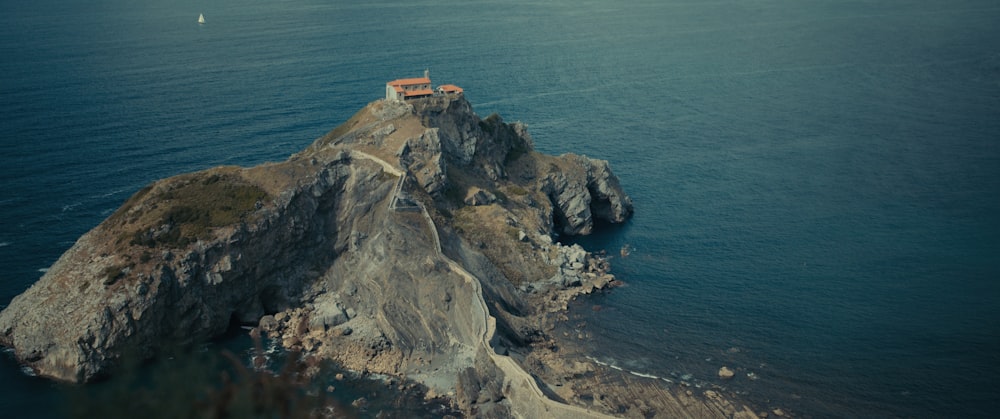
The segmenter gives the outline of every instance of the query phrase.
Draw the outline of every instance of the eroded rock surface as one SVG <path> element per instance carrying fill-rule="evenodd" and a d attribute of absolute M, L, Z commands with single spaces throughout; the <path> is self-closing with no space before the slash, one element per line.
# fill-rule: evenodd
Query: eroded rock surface
<path fill-rule="evenodd" d="M 493 416 L 596 416 L 595 412 L 555 402 L 543 396 L 534 378 L 523 371 L 513 359 L 545 339 L 547 315 L 561 311 L 572 297 L 613 284 L 605 258 L 553 241 L 560 234 L 589 234 L 596 219 L 620 224 L 632 213 L 632 204 L 605 162 L 574 155 L 555 157 L 538 154 L 523 124 L 507 124 L 496 114 L 481 120 L 461 96 L 442 96 L 404 103 L 375 101 L 336 129 L 287 161 L 250 168 L 221 167 L 158 181 L 132 196 L 117 212 L 78 240 L 35 285 L 14 299 L 0 315 L 0 345 L 13 348 L 17 359 L 43 376 L 81 383 L 106 373 L 127 350 L 151 358 L 163 347 L 202 341 L 218 335 L 235 323 L 254 325 L 287 348 L 331 359 L 354 371 L 386 374 L 422 382 L 436 395 L 449 394 L 466 413 Z"/>

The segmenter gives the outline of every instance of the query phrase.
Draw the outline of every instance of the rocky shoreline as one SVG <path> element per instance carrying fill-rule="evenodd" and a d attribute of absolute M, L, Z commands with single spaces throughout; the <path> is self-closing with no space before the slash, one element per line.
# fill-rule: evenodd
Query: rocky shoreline
<path fill-rule="evenodd" d="M 615 285 L 606 258 L 552 240 L 559 235 L 590 234 L 597 220 L 621 224 L 632 214 L 632 204 L 606 162 L 576 155 L 548 156 L 536 152 L 524 124 L 506 124 L 497 114 L 481 119 L 460 94 L 404 102 L 376 101 L 287 161 L 250 168 L 222 167 L 158 181 L 137 193 L 103 223 L 79 239 L 41 279 L 0 313 L 0 345 L 13 348 L 18 360 L 41 376 L 82 383 L 105 376 L 126 350 L 152 358 L 164 343 L 195 343 L 222 334 L 233 322 L 254 326 L 285 348 L 365 374 L 379 374 L 426 387 L 427 398 L 446 396 L 463 415 L 482 417 L 601 417 L 605 415 L 646 416 L 689 412 L 688 417 L 753 417 L 749 409 L 709 396 L 702 409 L 674 393 L 634 393 L 648 387 L 626 380 L 606 381 L 599 365 L 565 355 L 553 328 L 573 298 Z M 567 393 L 569 377 L 580 384 Z"/>

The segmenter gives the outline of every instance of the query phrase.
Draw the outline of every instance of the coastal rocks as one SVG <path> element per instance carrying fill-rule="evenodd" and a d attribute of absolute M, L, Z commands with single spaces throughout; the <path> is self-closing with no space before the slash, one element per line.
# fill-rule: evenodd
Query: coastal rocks
<path fill-rule="evenodd" d="M 581 248 L 552 242 L 553 235 L 590 233 L 595 218 L 620 223 L 632 213 L 631 203 L 604 162 L 575 156 L 549 157 L 535 152 L 523 125 L 505 123 L 496 115 L 481 121 L 464 99 L 433 98 L 404 105 L 377 101 L 288 161 L 249 168 L 224 167 L 169 178 L 143 189 L 67 251 L 36 284 L 12 301 L 0 314 L 0 345 L 14 348 L 16 358 L 42 376 L 81 383 L 106 374 L 128 348 L 141 357 L 151 357 L 168 345 L 197 343 L 222 334 L 233 325 L 254 325 L 284 347 L 332 361 L 351 371 L 413 378 L 437 394 L 454 394 L 467 413 L 530 417 L 564 407 L 542 397 L 537 385 L 507 354 L 517 354 L 529 344 L 545 340 L 542 324 L 576 295 L 602 288 L 613 282 L 606 260 Z M 509 163 L 520 164 L 516 183 L 507 178 Z"/>
<path fill-rule="evenodd" d="M 585 157 L 580 157 L 589 163 L 588 178 L 587 186 L 592 198 L 590 207 L 594 218 L 615 224 L 625 222 L 633 213 L 633 205 L 630 197 L 625 194 L 618 179 L 611 171 L 608 161 L 604 160 L 589 159 Z"/>
<path fill-rule="evenodd" d="M 275 316 L 271 315 L 266 315 L 262 317 L 258 323 L 258 327 L 262 330 L 272 330 L 278 326 L 278 321 Z"/>
<path fill-rule="evenodd" d="M 270 170 L 304 170 L 303 162 L 287 162 L 283 167 L 231 170 L 216 169 L 162 181 L 132 198 L 124 207 L 78 241 L 31 289 L 14 299 L 0 315 L 0 344 L 15 348 L 18 357 L 41 375 L 69 381 L 89 381 L 115 362 L 126 345 L 142 356 L 149 356 L 167 343 L 185 346 L 223 333 L 235 321 L 256 324 L 264 314 L 291 305 L 314 278 L 300 265 L 303 259 L 319 264 L 328 263 L 345 248 L 334 229 L 386 197 L 391 185 L 370 182 L 365 174 L 378 166 L 353 164 L 347 167 L 342 159 L 331 159 L 310 179 L 269 195 L 258 209 L 250 200 L 242 224 L 213 227 L 192 215 L 169 215 L 188 222 L 177 227 L 181 237 L 173 236 L 156 242 L 128 241 L 127 237 L 142 237 L 130 231 L 146 231 L 142 224 L 168 214 L 197 213 L 188 206 L 170 207 L 177 191 L 209 189 L 239 199 L 258 178 L 278 178 Z M 189 205 L 204 205 L 200 211 L 223 213 L 214 203 L 227 200 L 224 195 Z M 353 207 L 339 207 L 331 205 L 344 190 L 352 191 Z M 100 277 L 115 277 L 115 282 L 100 284 Z M 268 184 L 257 184 L 256 189 L 266 191 Z M 187 244 L 185 234 L 198 235 Z"/>
<path fill-rule="evenodd" d="M 541 181 L 541 189 L 552 201 L 554 213 L 553 218 L 560 233 L 570 235 L 586 235 L 592 231 L 595 219 L 602 220 L 612 223 L 622 223 L 632 214 L 633 208 L 631 200 L 622 190 L 618 180 L 610 171 L 607 161 L 590 159 L 586 157 L 569 154 L 564 157 L 564 161 L 552 165 L 550 171 Z"/>
<path fill-rule="evenodd" d="M 586 283 L 589 287 L 583 293 L 589 293 L 596 289 L 601 289 L 614 280 L 613 276 L 608 274 L 609 266 L 605 258 L 586 251 L 577 244 L 569 246 L 555 245 L 556 256 L 549 262 L 553 265 L 558 267 L 558 274 L 552 281 L 560 284 L 565 287 L 579 287 Z"/>
<path fill-rule="evenodd" d="M 735 374 L 734 371 L 725 366 L 724 366 L 719 369 L 718 374 L 719 378 L 724 380 L 728 380 L 733 378 Z"/>
<path fill-rule="evenodd" d="M 606 258 L 602 255 L 588 252 L 576 244 L 568 246 L 555 243 L 542 246 L 542 250 L 554 256 L 544 258 L 550 266 L 556 267 L 556 274 L 546 280 L 530 284 L 526 284 L 521 287 L 522 291 L 529 293 L 540 293 L 546 296 L 536 300 L 538 305 L 548 312 L 556 312 L 565 310 L 570 302 L 578 296 L 609 288 L 618 284 L 614 276 L 609 273 L 610 266 Z"/>

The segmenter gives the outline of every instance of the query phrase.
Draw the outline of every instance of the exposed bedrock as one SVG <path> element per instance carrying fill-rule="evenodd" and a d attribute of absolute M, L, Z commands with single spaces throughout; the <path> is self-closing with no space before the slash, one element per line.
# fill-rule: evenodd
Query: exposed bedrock
<path fill-rule="evenodd" d="M 43 376 L 81 383 L 108 373 L 126 351 L 150 358 L 166 347 L 200 342 L 221 334 L 234 323 L 257 325 L 285 347 L 332 359 L 353 370 L 383 373 L 420 381 L 439 394 L 454 393 L 457 404 L 468 412 L 575 412 L 541 396 L 536 384 L 506 356 L 506 350 L 542 340 L 542 316 L 565 307 L 566 298 L 539 297 L 546 290 L 569 290 L 567 296 L 603 287 L 613 280 L 603 259 L 552 240 L 558 234 L 588 234 L 597 220 L 623 223 L 632 212 L 631 202 L 604 161 L 573 155 L 555 157 L 538 154 L 523 124 L 507 124 L 496 114 L 481 120 L 461 96 L 445 96 L 405 103 L 373 102 L 341 126 L 286 161 L 249 168 L 220 167 L 158 181 L 136 193 L 105 221 L 81 237 L 33 286 L 12 300 L 0 315 L 0 345 L 13 348 L 17 359 Z"/>

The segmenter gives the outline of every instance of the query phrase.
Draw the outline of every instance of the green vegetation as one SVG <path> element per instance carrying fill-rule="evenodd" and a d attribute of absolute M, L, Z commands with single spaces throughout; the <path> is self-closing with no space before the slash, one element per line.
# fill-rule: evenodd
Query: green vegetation
<path fill-rule="evenodd" d="M 492 192 L 497 198 L 500 203 L 508 203 L 509 201 L 508 197 L 504 192 L 497 190 L 496 191 L 492 191 Z"/>
<path fill-rule="evenodd" d="M 511 185 L 507 187 L 507 191 L 514 195 L 519 196 L 524 196 L 528 194 L 528 191 L 526 190 L 522 187 L 518 185 L 514 184 Z"/>
<path fill-rule="evenodd" d="M 505 223 L 506 212 L 497 205 L 488 205 L 472 207 L 468 206 L 455 211 L 452 224 L 456 231 L 472 245 L 478 247 L 481 252 L 490 259 L 513 284 L 519 285 L 528 279 L 524 269 L 522 256 L 525 244 L 518 240 L 519 230 Z"/>
<path fill-rule="evenodd" d="M 118 281 L 122 277 L 124 276 L 124 267 L 116 265 L 112 265 L 105 268 L 102 272 L 103 281 L 103 285 L 111 285 Z"/>
<path fill-rule="evenodd" d="M 379 174 L 377 178 L 378 182 L 384 182 L 390 180 L 394 180 L 394 181 L 398 179 L 398 176 L 383 170 Z"/>
<path fill-rule="evenodd" d="M 448 203 L 456 207 L 460 207 L 464 205 L 464 199 L 466 191 L 466 187 L 463 185 L 459 185 L 457 182 L 451 181 L 447 185 L 444 191 L 444 196 Z"/>
<path fill-rule="evenodd" d="M 141 201 L 148 207 L 136 214 L 129 214 L 124 208 L 112 217 L 125 218 L 125 223 L 135 223 L 137 228 L 125 234 L 129 244 L 146 246 L 151 248 L 159 246 L 180 247 L 211 236 L 212 229 L 236 224 L 246 220 L 247 216 L 260 206 L 270 201 L 268 194 L 258 186 L 250 184 L 234 174 L 216 171 L 188 175 L 176 181 L 164 190 L 159 190 L 147 199 L 132 198 L 128 201 L 135 207 Z M 151 193 L 147 189 L 137 194 L 145 197 Z M 150 260 L 145 255 L 139 259 Z"/>
<path fill-rule="evenodd" d="M 364 121 L 365 117 L 369 115 L 369 111 L 368 108 L 364 108 L 356 113 L 349 119 L 345 122 L 337 127 L 321 139 L 316 145 L 326 145 L 350 132 Z"/>
<path fill-rule="evenodd" d="M 467 234 L 473 232 L 482 228 L 482 220 L 479 219 L 479 214 L 477 214 L 477 208 L 472 206 L 468 206 L 457 209 L 453 213 L 454 222 L 453 225 L 460 233 Z"/>
<path fill-rule="evenodd" d="M 505 165 L 509 164 L 519 159 L 524 155 L 531 151 L 528 147 L 525 141 L 514 133 L 511 134 L 515 136 L 513 146 L 512 148 L 505 157 Z"/>
<path fill-rule="evenodd" d="M 481 129 L 485 132 L 489 133 L 493 133 L 501 123 L 502 119 L 498 114 L 494 112 L 485 118 L 479 121 L 479 125 Z"/>

